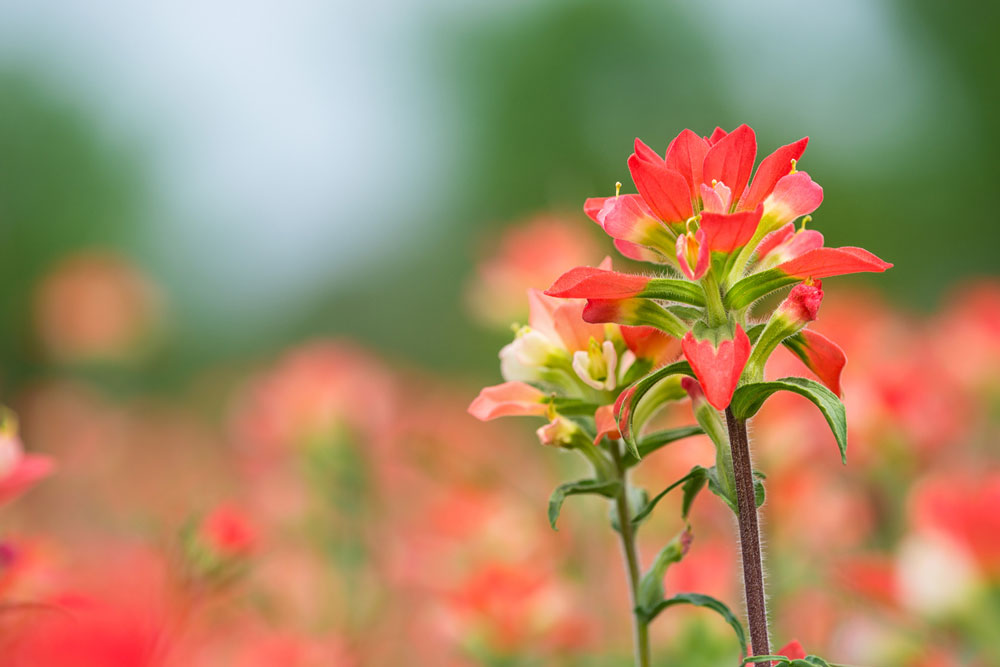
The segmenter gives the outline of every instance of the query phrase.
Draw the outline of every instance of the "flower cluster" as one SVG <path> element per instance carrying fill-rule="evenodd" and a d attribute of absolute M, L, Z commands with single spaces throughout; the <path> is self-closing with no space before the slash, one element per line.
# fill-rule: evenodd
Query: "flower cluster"
<path fill-rule="evenodd" d="M 682 437 L 704 431 L 717 446 L 716 466 L 697 467 L 666 490 L 684 485 L 686 518 L 692 496 L 705 484 L 739 515 L 742 533 L 748 507 L 740 508 L 740 466 L 746 467 L 746 484 L 751 484 L 749 468 L 738 455 L 740 433 L 746 449 L 746 423 L 776 391 L 790 391 L 806 397 L 820 409 L 846 457 L 846 422 L 839 376 L 847 360 L 839 345 L 806 326 L 816 319 L 823 297 L 822 279 L 845 274 L 884 271 L 892 265 L 859 247 L 826 248 L 822 234 L 805 226 L 822 201 L 824 191 L 799 166 L 808 138 L 778 148 L 754 169 L 757 150 L 755 133 L 745 124 L 728 133 L 718 128 L 707 138 L 686 129 L 671 141 L 662 157 L 638 138 L 627 164 L 638 193 L 614 195 L 586 200 L 583 211 L 607 233 L 623 256 L 658 266 L 653 276 L 613 271 L 610 258 L 595 267 L 572 267 L 543 292 L 529 290 L 531 320 L 499 354 L 505 383 L 484 389 L 469 409 L 480 420 L 512 415 L 544 416 L 549 422 L 537 431 L 541 442 L 579 451 L 592 463 L 595 477 L 559 486 L 549 504 L 553 526 L 564 496 L 592 492 L 613 499 L 621 511 L 615 527 L 629 541 L 625 521 L 637 527 L 659 501 L 631 491 L 624 472 L 657 448 Z M 641 627 L 673 602 L 662 600 L 662 576 L 668 564 L 683 557 L 686 548 L 667 558 L 661 553 L 634 592 L 638 622 Z M 698 425 L 646 434 L 653 417 L 667 402 L 690 399 Z M 764 371 L 770 356 L 783 345 L 793 352 L 820 382 L 795 376 L 765 382 Z M 786 287 L 792 288 L 776 307 L 767 308 L 765 298 Z M 763 500 L 762 475 L 754 473 L 752 486 L 758 507 Z M 766 626 L 753 642 L 766 648 Z"/>

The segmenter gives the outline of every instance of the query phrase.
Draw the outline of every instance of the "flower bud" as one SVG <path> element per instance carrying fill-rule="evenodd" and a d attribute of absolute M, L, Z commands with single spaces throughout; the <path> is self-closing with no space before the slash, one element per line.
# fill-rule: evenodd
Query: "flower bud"
<path fill-rule="evenodd" d="M 578 425 L 574 422 L 562 416 L 557 415 L 550 423 L 537 429 L 536 433 L 542 445 L 566 448 L 571 448 L 581 444 L 589 446 L 589 440 Z"/>
<path fill-rule="evenodd" d="M 804 325 L 817 319 L 818 311 L 822 301 L 823 293 L 821 281 L 801 283 L 795 286 L 776 311 L 775 315 L 786 319 L 790 323 Z"/>
<path fill-rule="evenodd" d="M 822 285 L 821 281 L 808 280 L 795 286 L 785 299 L 773 313 L 754 347 L 747 365 L 750 379 L 756 381 L 763 379 L 764 368 L 769 357 L 781 342 L 802 330 L 806 324 L 815 320 L 823 297 Z"/>

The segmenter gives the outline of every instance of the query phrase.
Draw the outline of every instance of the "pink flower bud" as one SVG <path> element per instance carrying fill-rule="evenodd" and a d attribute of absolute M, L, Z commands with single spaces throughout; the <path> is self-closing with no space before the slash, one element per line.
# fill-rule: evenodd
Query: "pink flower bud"
<path fill-rule="evenodd" d="M 823 297 L 822 281 L 800 283 L 793 288 L 779 307 L 779 313 L 790 321 L 800 325 L 804 325 L 817 319 L 818 313 Z"/>

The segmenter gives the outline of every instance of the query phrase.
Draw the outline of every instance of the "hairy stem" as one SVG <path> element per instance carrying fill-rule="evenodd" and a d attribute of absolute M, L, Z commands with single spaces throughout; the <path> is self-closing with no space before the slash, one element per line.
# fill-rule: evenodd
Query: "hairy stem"
<path fill-rule="evenodd" d="M 726 416 L 733 462 L 733 469 L 737 493 L 738 517 L 746 604 L 753 656 L 770 654 L 767 622 L 761 546 L 752 467 L 750 459 L 749 444 L 745 420 L 736 419 L 731 409 L 726 408 Z"/>
<path fill-rule="evenodd" d="M 619 492 L 614 501 L 620 530 L 621 544 L 629 583 L 634 635 L 635 663 L 636 667 L 650 667 L 651 657 L 647 622 L 638 614 L 638 592 L 641 574 L 639 561 L 636 550 L 635 533 L 631 522 L 632 512 L 629 506 L 628 481 L 627 469 L 624 465 L 619 443 L 614 443 L 610 448 L 618 479 L 621 483 Z"/>

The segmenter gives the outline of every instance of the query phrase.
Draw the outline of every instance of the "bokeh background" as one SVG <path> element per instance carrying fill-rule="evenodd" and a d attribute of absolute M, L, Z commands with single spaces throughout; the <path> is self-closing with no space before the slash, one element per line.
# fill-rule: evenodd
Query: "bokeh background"
<path fill-rule="evenodd" d="M 837 505 L 820 536 L 783 535 L 780 471 L 813 462 L 809 416 L 797 402 L 763 414 L 759 430 L 786 445 L 759 454 L 778 471 L 771 506 L 772 567 L 776 631 L 854 664 L 1000 664 L 995 648 L 984 648 L 1000 607 L 991 580 L 1000 550 L 981 535 L 998 521 L 996 508 L 978 515 L 937 551 L 908 546 L 928 520 L 914 490 L 961 487 L 939 524 L 955 524 L 963 506 L 996 493 L 996 357 L 1000 231 L 995 212 L 997 6 L 967 2 L 575 2 L 143 3 L 38 0 L 0 3 L 0 399 L 19 413 L 26 450 L 55 457 L 57 472 L 0 512 L 0 594 L 21 604 L 99 589 L 99 627 L 139 605 L 144 623 L 108 640 L 117 664 L 141 664 L 143 642 L 155 636 L 158 658 L 242 665 L 272 654 L 291 664 L 628 664 L 628 641 L 615 553 L 597 501 L 583 501 L 558 535 L 545 526 L 544 500 L 572 464 L 537 446 L 529 430 L 473 424 L 463 410 L 480 385 L 499 381 L 496 352 L 511 336 L 476 290 L 477 269 L 501 252 L 506 230 L 536 221 L 572 230 L 566 255 L 601 256 L 612 246 L 581 213 L 582 200 L 629 182 L 625 161 L 636 135 L 660 150 L 680 128 L 754 126 L 762 152 L 808 134 L 812 140 L 802 165 L 826 191 L 813 223 L 833 245 L 861 245 L 897 265 L 885 276 L 830 281 L 829 329 L 849 338 L 849 418 L 859 422 L 859 456 L 844 473 L 825 440 L 815 446 L 830 460 L 806 471 L 813 485 L 787 479 L 788 509 L 810 494 L 794 485 L 835 489 L 812 500 L 819 509 Z M 943 617 L 896 591 L 894 568 L 907 549 L 936 554 L 969 592 Z M 739 605 L 729 519 L 706 509 L 709 529 L 683 575 Z M 714 619 L 680 612 L 659 638 L 662 659 L 704 646 L 683 664 L 731 664 L 733 641 Z M 234 573 L 204 575 L 194 524 L 216 510 L 230 530 L 253 527 Z M 99 636 L 18 612 L 18 637 L 38 635 Z M 109 568 L 168 595 L 161 605 L 136 601 L 139 583 L 108 594 Z M 201 583 L 177 621 L 177 586 L 153 585 L 181 569 Z M 709 449 L 691 452 L 648 473 L 651 490 Z M 643 548 L 652 555 L 672 528 L 665 519 Z M 23 664 L 73 664 L 65 656 L 36 654 Z M 814 570 L 815 553 L 835 554 Z"/>

